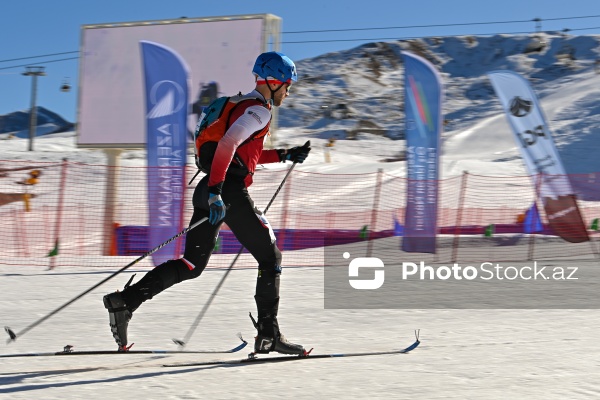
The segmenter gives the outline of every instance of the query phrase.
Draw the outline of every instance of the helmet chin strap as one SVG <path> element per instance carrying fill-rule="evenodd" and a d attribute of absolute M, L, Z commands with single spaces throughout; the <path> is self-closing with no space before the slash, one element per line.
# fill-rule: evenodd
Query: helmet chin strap
<path fill-rule="evenodd" d="M 273 90 L 271 87 L 271 85 L 267 79 L 257 78 L 257 83 L 261 84 L 265 84 L 269 90 L 270 94 L 270 98 L 266 101 L 272 105 L 273 105 L 274 98 L 276 93 L 285 86 L 285 83 L 281 83 L 277 88 Z"/>
<path fill-rule="evenodd" d="M 279 91 L 284 85 L 284 84 L 279 85 L 276 90 L 271 89 L 271 85 L 270 85 L 267 80 L 267 86 L 269 89 L 271 93 L 271 100 L 270 98 L 271 104 L 273 104 L 273 100 L 275 96 L 275 93 Z"/>

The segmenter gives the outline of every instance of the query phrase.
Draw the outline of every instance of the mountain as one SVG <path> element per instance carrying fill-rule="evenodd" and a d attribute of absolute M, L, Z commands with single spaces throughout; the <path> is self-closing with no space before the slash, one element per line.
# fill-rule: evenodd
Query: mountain
<path fill-rule="evenodd" d="M 445 93 L 443 105 L 444 129 L 442 136 L 442 176 L 455 176 L 466 170 L 486 174 L 527 175 L 519 150 L 498 99 L 486 74 L 494 70 L 513 70 L 528 79 L 538 96 L 566 171 L 572 174 L 586 174 L 600 171 L 600 96 L 600 35 L 576 36 L 559 33 L 540 33 L 530 35 L 461 36 L 439 37 L 371 43 L 346 50 L 297 61 L 299 80 L 291 89 L 291 95 L 279 110 L 279 129 L 274 136 L 273 145 L 280 146 L 303 144 L 306 139 L 312 140 L 316 160 L 323 160 L 329 138 L 338 139 L 333 152 L 335 161 L 327 166 L 329 170 L 342 163 L 361 164 L 361 172 L 385 166 L 403 168 L 402 155 L 404 148 L 404 71 L 401 51 L 410 51 L 430 61 L 440 72 Z M 73 130 L 73 125 L 45 108 L 38 107 L 38 135 Z M 0 133 L 12 132 L 19 137 L 28 137 L 28 112 L 17 112 L 0 117 Z M 0 158 L 13 158 L 10 154 L 0 154 Z M 138 153 L 126 157 L 136 158 Z"/>
<path fill-rule="evenodd" d="M 37 106 L 36 109 L 37 119 L 36 128 L 36 136 L 40 136 L 53 133 L 65 132 L 74 130 L 74 124 L 67 121 L 59 115 L 43 107 Z M 15 137 L 24 138 L 29 137 L 29 128 L 30 110 L 25 111 L 19 111 L 0 116 L 0 134 L 8 133 Z"/>
<path fill-rule="evenodd" d="M 486 119 L 504 114 L 486 73 L 495 70 L 513 70 L 528 79 L 544 106 L 544 99 L 580 87 L 580 96 L 575 96 L 575 102 L 564 101 L 547 114 L 549 125 L 568 173 L 600 172 L 600 161 L 595 161 L 600 150 L 600 123 L 598 93 L 590 93 L 589 89 L 600 70 L 600 36 L 574 36 L 558 33 L 541 33 L 532 35 L 511 35 L 443 37 L 370 43 L 345 51 L 330 53 L 298 62 L 299 82 L 292 87 L 293 94 L 281 108 L 279 123 L 282 128 L 301 128 L 318 133 L 319 138 L 353 139 L 358 131 L 378 134 L 394 139 L 404 139 L 403 83 L 404 73 L 401 51 L 410 51 L 430 61 L 441 72 L 445 93 L 443 107 L 445 131 L 442 138 L 446 141 L 469 130 Z M 491 134 L 497 135 L 499 142 L 494 145 L 495 153 L 502 153 L 498 160 L 520 157 L 508 124 L 501 122 Z M 463 146 L 456 146 L 451 155 L 445 146 L 443 156 L 472 158 L 472 147 L 468 154 Z M 583 164 L 580 157 L 588 159 Z M 481 153 L 482 158 L 489 155 Z"/>

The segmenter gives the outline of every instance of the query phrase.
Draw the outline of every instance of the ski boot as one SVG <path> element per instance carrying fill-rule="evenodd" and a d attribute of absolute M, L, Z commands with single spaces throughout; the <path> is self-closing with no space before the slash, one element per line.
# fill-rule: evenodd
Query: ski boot
<path fill-rule="evenodd" d="M 254 353 L 263 354 L 267 354 L 272 351 L 284 354 L 304 356 L 309 355 L 302 345 L 291 343 L 285 337 L 279 330 L 277 319 L 273 316 L 261 317 L 257 321 L 249 314 L 255 328 L 257 329 L 258 333 L 255 338 Z"/>
<path fill-rule="evenodd" d="M 109 313 L 109 320 L 111 331 L 116 342 L 119 347 L 118 351 L 128 351 L 131 346 L 127 346 L 128 342 L 127 333 L 128 324 L 132 317 L 133 309 L 129 307 L 122 293 L 118 291 L 113 293 L 108 294 L 103 297 L 103 302 L 105 307 Z M 124 291 L 128 288 L 133 277 L 125 286 Z"/>

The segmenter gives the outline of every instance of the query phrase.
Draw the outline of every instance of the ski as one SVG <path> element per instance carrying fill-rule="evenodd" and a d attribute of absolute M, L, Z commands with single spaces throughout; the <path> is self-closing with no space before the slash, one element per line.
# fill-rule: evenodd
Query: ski
<path fill-rule="evenodd" d="M 396 350 L 369 352 L 332 353 L 324 354 L 311 354 L 304 356 L 295 355 L 289 356 L 281 356 L 258 358 L 253 352 L 247 357 L 249 358 L 229 360 L 221 360 L 197 362 L 188 362 L 167 364 L 163 364 L 163 367 L 184 367 L 207 366 L 223 365 L 252 364 L 270 363 L 292 361 L 314 359 L 349 357 L 374 356 L 383 355 L 404 354 L 408 353 L 418 347 L 420 341 L 417 336 L 415 343 L 403 349 Z"/>
<path fill-rule="evenodd" d="M 227 350 L 201 350 L 197 351 L 193 350 L 130 350 L 126 351 L 110 350 L 94 350 L 74 351 L 73 346 L 69 345 L 64 347 L 63 351 L 53 352 L 23 353 L 17 354 L 0 354 L 0 358 L 34 357 L 59 356 L 95 355 L 130 354 L 128 355 L 137 354 L 218 354 L 235 353 L 246 347 L 247 343 L 244 339 L 243 341 L 237 346 Z"/>

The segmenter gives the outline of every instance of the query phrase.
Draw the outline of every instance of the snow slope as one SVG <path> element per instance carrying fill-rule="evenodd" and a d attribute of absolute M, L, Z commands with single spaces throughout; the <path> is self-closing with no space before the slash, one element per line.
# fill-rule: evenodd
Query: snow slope
<path fill-rule="evenodd" d="M 163 363 L 245 357 L 246 352 L 221 356 L 207 355 L 149 355 L 2 359 L 0 371 L 0 399 L 108 399 L 112 398 L 181 399 L 310 399 L 314 398 L 355 399 L 595 399 L 600 391 L 597 360 L 599 352 L 597 337 L 600 320 L 597 310 L 323 310 L 323 270 L 316 268 L 285 269 L 282 278 L 282 300 L 280 314 L 281 329 L 290 339 L 314 348 L 314 353 L 396 349 L 407 346 L 414 340 L 413 329 L 420 329 L 421 345 L 410 354 L 343 359 L 305 360 L 280 364 L 225 367 L 162 368 Z M 3 290 L 1 295 L 2 321 L 17 331 L 115 271 L 80 268 L 52 272 L 25 267 L 19 269 L 0 267 Z M 9 345 L 3 345 L 3 352 L 59 351 L 69 343 L 79 350 L 114 348 L 101 298 L 105 292 L 120 288 L 130 276 L 129 271 L 82 299 Z M 182 339 L 224 272 L 209 269 L 201 278 L 175 286 L 142 306 L 135 314 L 130 325 L 130 336 L 137 349 L 177 349 L 170 339 Z M 236 332 L 241 332 L 246 339 L 252 339 L 254 331 L 247 313 L 254 310 L 253 295 L 254 270 L 234 270 L 188 344 L 187 349 L 222 349 L 237 344 Z M 596 263 L 578 263 L 592 267 Z"/>

